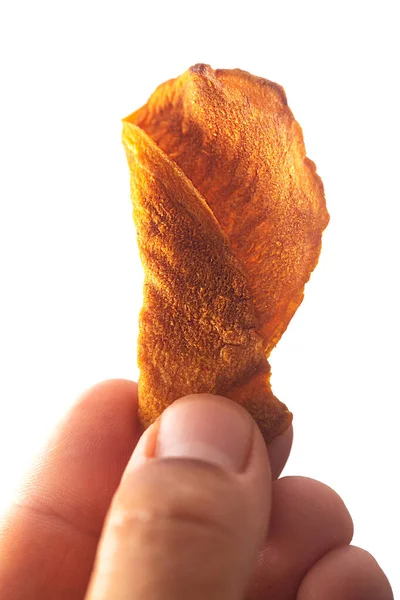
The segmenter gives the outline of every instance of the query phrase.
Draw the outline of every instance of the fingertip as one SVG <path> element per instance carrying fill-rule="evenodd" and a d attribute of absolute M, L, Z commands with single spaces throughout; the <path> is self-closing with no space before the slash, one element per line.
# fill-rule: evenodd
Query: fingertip
<path fill-rule="evenodd" d="M 224 397 L 205 394 L 194 394 L 180 399 L 168 408 L 161 416 L 155 453 L 156 458 L 187 458 L 201 460 L 215 465 L 227 471 L 239 473 L 245 469 L 254 435 L 254 425 L 248 414 L 238 405 Z"/>
<path fill-rule="evenodd" d="M 271 467 L 272 480 L 278 479 L 289 457 L 293 442 L 293 427 L 291 424 L 290 427 L 282 434 L 278 436 L 267 446 L 268 450 L 269 459 Z"/>
<path fill-rule="evenodd" d="M 314 598 L 323 598 L 327 600 L 393 600 L 393 592 L 385 574 L 373 556 L 368 552 L 356 546 L 346 546 L 331 551 L 322 558 L 312 567 L 303 580 L 298 591 L 298 600 L 310 600 Z"/>
<path fill-rule="evenodd" d="M 229 472 L 240 474 L 246 471 L 251 472 L 254 467 L 253 463 L 257 463 L 256 471 L 263 471 L 264 481 L 270 481 L 270 467 L 265 444 L 258 428 L 248 412 L 240 405 L 225 397 L 208 394 L 192 394 L 177 400 L 166 409 L 156 422 L 146 430 L 136 447 L 131 459 L 128 469 L 137 465 L 150 458 L 179 458 L 197 460 L 208 462 Z"/>
<path fill-rule="evenodd" d="M 274 592 L 273 598 L 295 598 L 297 589 L 308 570 L 322 557 L 333 549 L 350 543 L 353 532 L 353 525 L 351 517 L 343 501 L 335 491 L 318 481 L 308 478 L 291 476 L 278 479 L 272 483 L 272 509 L 268 535 L 255 572 L 250 597 L 268 597 L 271 588 Z"/>
<path fill-rule="evenodd" d="M 91 410 L 94 403 L 96 411 L 101 413 L 101 409 L 107 411 L 111 408 L 117 409 L 119 406 L 128 404 L 130 409 L 137 410 L 138 398 L 138 384 L 132 380 L 120 379 L 110 379 L 99 382 L 87 388 L 78 396 L 70 410 L 70 413 L 77 409 L 86 410 Z"/>
<path fill-rule="evenodd" d="M 288 512 L 293 515 L 295 520 L 300 516 L 294 512 L 292 508 L 300 509 L 302 504 L 308 513 L 312 507 L 314 517 L 314 521 L 323 523 L 327 521 L 325 528 L 325 534 L 329 531 L 333 541 L 340 539 L 342 544 L 349 544 L 354 534 L 354 526 L 352 518 L 343 500 L 339 494 L 329 486 L 317 480 L 308 477 L 294 476 L 287 476 L 274 483 L 275 502 L 282 508 L 287 507 Z M 319 532 L 317 527 L 314 533 L 318 537 Z M 293 507 L 295 502 L 298 507 Z M 291 521 L 290 514 L 288 520 Z M 300 526 L 305 523 L 299 523 Z M 293 525 L 297 524 L 293 521 Z"/>

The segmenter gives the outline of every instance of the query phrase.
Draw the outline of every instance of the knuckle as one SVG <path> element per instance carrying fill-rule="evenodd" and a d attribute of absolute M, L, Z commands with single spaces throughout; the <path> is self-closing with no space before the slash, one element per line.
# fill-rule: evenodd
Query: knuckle
<path fill-rule="evenodd" d="M 171 460 L 146 466 L 138 470 L 129 485 L 120 493 L 109 519 L 109 524 L 115 532 L 119 531 L 123 535 L 134 530 L 136 535 L 151 539 L 170 538 L 176 539 L 195 535 L 199 537 L 217 540 L 219 544 L 231 541 L 235 534 L 237 520 L 243 512 L 241 508 L 241 493 L 235 493 L 234 484 L 229 476 L 215 468 L 200 464 L 186 464 L 182 461 Z"/>

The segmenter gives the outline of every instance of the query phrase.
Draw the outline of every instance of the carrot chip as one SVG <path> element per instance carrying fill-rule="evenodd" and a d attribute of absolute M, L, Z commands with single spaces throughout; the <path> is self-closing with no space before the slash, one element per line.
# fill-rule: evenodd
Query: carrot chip
<path fill-rule="evenodd" d="M 322 233 L 328 223 L 323 187 L 313 162 L 306 157 L 302 131 L 288 107 L 285 93 L 279 85 L 240 70 L 215 70 L 198 63 L 181 76 L 160 85 L 144 106 L 123 120 L 123 139 L 131 175 L 131 191 L 138 244 L 145 275 L 143 307 L 141 312 L 138 344 L 139 384 L 139 416 L 144 426 L 149 426 L 176 398 L 193 393 L 207 393 L 224 395 L 242 404 L 256 420 L 267 443 L 285 431 L 291 423 L 292 414 L 271 392 L 268 356 L 282 335 L 303 298 L 304 287 L 318 261 Z"/>

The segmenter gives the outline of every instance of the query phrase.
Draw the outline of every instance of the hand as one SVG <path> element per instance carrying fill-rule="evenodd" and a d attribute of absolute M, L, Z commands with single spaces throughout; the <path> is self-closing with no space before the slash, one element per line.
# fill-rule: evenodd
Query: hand
<path fill-rule="evenodd" d="M 288 477 L 276 480 L 288 457 L 292 436 L 291 430 L 266 448 L 257 427 L 245 411 L 230 401 L 216 396 L 193 397 L 176 401 L 142 437 L 137 418 L 137 385 L 128 381 L 116 380 L 102 383 L 89 390 L 71 411 L 55 433 L 47 448 L 28 477 L 0 530 L 0 597 L 5 600 L 106 600 L 180 600 L 243 600 L 389 600 L 393 598 L 389 583 L 374 559 L 366 552 L 350 545 L 353 529 L 351 518 L 341 499 L 327 486 L 308 478 Z"/>

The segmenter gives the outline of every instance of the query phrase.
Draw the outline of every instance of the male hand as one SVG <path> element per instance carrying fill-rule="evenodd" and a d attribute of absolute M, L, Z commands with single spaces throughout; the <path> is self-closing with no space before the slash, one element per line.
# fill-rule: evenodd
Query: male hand
<path fill-rule="evenodd" d="M 394 599 L 388 581 L 371 554 L 350 545 L 353 529 L 351 518 L 343 502 L 333 490 L 315 480 L 299 477 L 277 479 L 288 457 L 292 440 L 292 430 L 274 440 L 268 450 L 252 418 L 235 403 L 217 396 L 191 396 L 177 401 L 142 436 L 137 417 L 137 385 L 131 381 L 117 380 L 103 382 L 85 393 L 61 424 L 22 487 L 17 500 L 0 528 L 0 598 L 6 600 L 157 600 L 389 600 Z"/>

